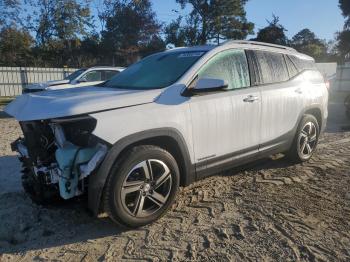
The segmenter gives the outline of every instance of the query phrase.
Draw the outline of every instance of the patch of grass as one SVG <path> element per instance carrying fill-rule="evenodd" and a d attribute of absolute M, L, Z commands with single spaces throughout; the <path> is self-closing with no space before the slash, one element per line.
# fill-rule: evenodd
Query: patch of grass
<path fill-rule="evenodd" d="M 6 105 L 11 102 L 11 101 L 15 99 L 15 97 L 4 97 L 0 96 L 0 106 L 2 106 Z"/>

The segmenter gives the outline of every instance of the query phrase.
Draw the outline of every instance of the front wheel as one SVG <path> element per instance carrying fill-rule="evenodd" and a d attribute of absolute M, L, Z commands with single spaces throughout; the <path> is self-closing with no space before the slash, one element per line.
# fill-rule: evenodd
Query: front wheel
<path fill-rule="evenodd" d="M 156 146 L 148 145 L 146 146 L 137 146 L 127 152 L 124 157 L 117 161 L 112 170 L 106 185 L 105 194 L 105 209 L 112 220 L 127 227 L 139 227 L 153 222 L 158 219 L 169 209 L 175 198 L 179 185 L 179 169 L 175 159 L 170 153 Z"/>
<path fill-rule="evenodd" d="M 297 132 L 295 137 L 291 148 L 288 154 L 291 160 L 298 162 L 304 162 L 310 160 L 317 146 L 319 138 L 319 125 L 317 120 L 314 116 L 310 115 L 305 115 L 301 121 L 298 127 Z"/>

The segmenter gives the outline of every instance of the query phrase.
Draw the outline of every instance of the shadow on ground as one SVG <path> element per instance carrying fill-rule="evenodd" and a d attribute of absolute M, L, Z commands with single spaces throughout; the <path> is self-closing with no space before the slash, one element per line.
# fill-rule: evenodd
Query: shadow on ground
<path fill-rule="evenodd" d="M 4 109 L 4 106 L 0 106 L 0 119 L 7 118 L 12 118 L 6 113 L 5 113 L 3 109 Z"/>
<path fill-rule="evenodd" d="M 78 243 L 84 243 L 107 237 L 117 237 L 125 231 L 141 231 L 144 229 L 128 230 L 113 223 L 109 218 L 104 215 L 98 218 L 91 215 L 86 206 L 87 200 L 83 198 L 60 202 L 50 206 L 43 206 L 33 203 L 29 197 L 23 192 L 12 192 L 0 195 L 0 219 L 1 223 L 0 234 L 0 253 L 17 253 Z M 277 160 L 265 159 L 237 168 L 231 170 L 216 176 L 233 176 L 241 174 L 242 171 L 261 171 L 276 168 L 283 168 L 292 165 L 283 158 Z M 9 157 L 0 157 L 0 164 L 3 158 L 5 162 Z M 15 218 L 12 214 L 16 214 Z"/>

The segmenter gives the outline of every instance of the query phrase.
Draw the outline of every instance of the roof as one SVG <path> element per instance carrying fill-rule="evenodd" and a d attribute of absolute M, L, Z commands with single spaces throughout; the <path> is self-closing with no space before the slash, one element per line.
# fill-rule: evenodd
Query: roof
<path fill-rule="evenodd" d="M 287 54 L 292 54 L 299 57 L 299 58 L 309 60 L 313 60 L 313 58 L 304 54 L 300 53 L 296 50 L 293 48 L 285 46 L 267 43 L 254 41 L 238 40 L 229 40 L 219 45 L 209 45 L 189 47 L 180 47 L 168 50 L 167 52 L 177 52 L 182 51 L 180 52 L 201 51 L 209 51 L 217 48 L 221 48 L 229 46 L 229 47 L 236 48 L 247 48 L 263 50 L 268 51 L 281 52 Z"/>
<path fill-rule="evenodd" d="M 124 67 L 120 67 L 106 66 L 93 66 L 95 67 L 86 68 L 86 70 L 97 69 L 103 69 L 114 70 L 118 70 L 125 69 Z"/>

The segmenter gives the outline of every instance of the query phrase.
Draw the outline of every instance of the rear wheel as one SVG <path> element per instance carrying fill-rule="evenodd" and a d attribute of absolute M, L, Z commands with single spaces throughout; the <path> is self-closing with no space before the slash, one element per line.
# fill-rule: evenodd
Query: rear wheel
<path fill-rule="evenodd" d="M 175 160 L 170 153 L 156 146 L 137 146 L 127 152 L 123 158 L 118 161 L 114 166 L 107 182 L 105 193 L 105 209 L 112 220 L 125 226 L 132 227 L 139 227 L 151 223 L 159 218 L 169 209 L 175 198 L 179 185 L 179 169 Z"/>
<path fill-rule="evenodd" d="M 300 162 L 304 162 L 309 160 L 312 156 L 317 147 L 319 136 L 319 125 L 317 120 L 314 116 L 310 115 L 305 115 L 299 124 L 298 129 L 291 148 L 288 155 L 293 161 Z"/>

